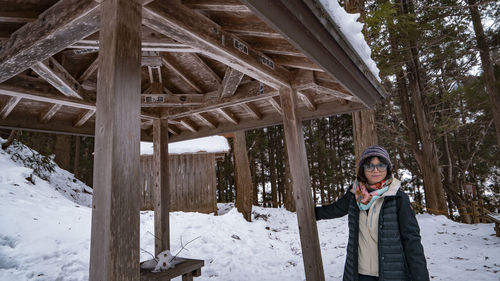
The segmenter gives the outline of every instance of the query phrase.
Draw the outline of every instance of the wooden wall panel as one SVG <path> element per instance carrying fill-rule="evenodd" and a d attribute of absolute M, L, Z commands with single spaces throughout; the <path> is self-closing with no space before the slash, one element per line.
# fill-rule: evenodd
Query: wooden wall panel
<path fill-rule="evenodd" d="M 216 165 L 215 154 L 205 153 L 200 154 L 191 154 L 169 155 L 169 177 L 171 190 L 170 191 L 170 211 L 212 213 L 217 211 L 216 192 Z M 141 210 L 153 210 L 154 194 L 153 186 L 154 182 L 154 175 L 151 155 L 143 155 L 141 158 L 141 174 L 140 178 L 141 200 Z"/>

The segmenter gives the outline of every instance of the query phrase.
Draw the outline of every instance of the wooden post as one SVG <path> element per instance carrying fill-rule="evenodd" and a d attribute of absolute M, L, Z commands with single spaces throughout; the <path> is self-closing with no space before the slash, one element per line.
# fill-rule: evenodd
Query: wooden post
<path fill-rule="evenodd" d="M 298 221 L 306 280 L 311 281 L 325 281 L 320 246 L 315 217 L 311 191 L 311 185 L 301 120 L 297 113 L 297 109 L 298 99 L 296 91 L 288 88 L 282 88 L 280 91 L 281 103 L 283 110 L 283 123 L 291 175 L 294 196 Z"/>
<path fill-rule="evenodd" d="M 168 140 L 168 121 L 165 119 L 153 120 L 153 141 L 154 147 L 153 162 L 153 166 L 155 178 L 154 191 L 154 203 L 155 237 L 155 256 L 165 250 L 170 250 L 169 227 L 169 214 L 170 198 L 169 175 Z"/>
<path fill-rule="evenodd" d="M 139 280 L 140 239 L 139 232 L 140 219 L 139 214 L 140 194 L 139 181 L 140 151 L 140 106 L 141 68 L 141 43 L 140 38 L 141 16 L 141 5 L 129 0 L 105 0 L 101 5 L 101 18 L 99 60 L 99 73 L 97 91 L 95 137 L 94 188 L 91 239 L 90 270 L 89 281 L 116 280 Z"/>
<path fill-rule="evenodd" d="M 245 133 L 244 131 L 237 131 L 234 135 L 234 152 L 235 169 L 236 191 L 236 206 L 239 212 L 241 212 L 246 220 L 250 222 L 251 220 L 252 205 L 253 193 L 253 185 L 251 176 L 246 146 Z"/>

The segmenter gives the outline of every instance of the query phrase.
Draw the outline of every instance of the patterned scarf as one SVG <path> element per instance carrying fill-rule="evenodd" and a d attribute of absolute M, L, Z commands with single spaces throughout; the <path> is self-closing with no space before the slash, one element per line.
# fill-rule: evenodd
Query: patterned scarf
<path fill-rule="evenodd" d="M 360 210 L 368 210 L 374 201 L 381 196 L 387 191 L 392 180 L 384 180 L 380 182 L 373 185 L 368 185 L 364 183 L 359 182 L 357 186 L 355 191 L 355 195 L 356 201 Z"/>

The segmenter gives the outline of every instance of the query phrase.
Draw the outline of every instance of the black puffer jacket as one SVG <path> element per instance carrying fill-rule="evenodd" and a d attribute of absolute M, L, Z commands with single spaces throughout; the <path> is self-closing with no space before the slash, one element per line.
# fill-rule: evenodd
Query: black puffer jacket
<path fill-rule="evenodd" d="M 379 220 L 378 243 L 379 267 L 379 281 L 429 281 L 429 276 L 420 235 L 420 230 L 414 213 L 410 205 L 408 196 L 399 189 L 396 194 L 397 195 L 384 197 L 383 207 L 380 212 Z M 348 220 L 349 232 L 346 261 L 343 278 L 344 281 L 358 281 L 358 244 L 359 222 L 359 209 L 356 203 L 354 194 L 349 190 L 341 199 L 331 205 L 315 208 L 316 220 L 338 218 L 348 214 Z"/>

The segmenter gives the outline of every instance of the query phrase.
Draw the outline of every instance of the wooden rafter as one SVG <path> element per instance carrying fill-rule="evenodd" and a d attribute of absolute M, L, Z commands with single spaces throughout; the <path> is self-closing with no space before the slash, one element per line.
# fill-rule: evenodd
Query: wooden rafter
<path fill-rule="evenodd" d="M 267 54 L 278 55 L 290 56 L 295 57 L 299 57 L 303 60 L 305 55 L 300 51 L 294 47 L 284 39 L 270 39 L 258 38 L 258 40 L 254 39 L 249 42 L 255 49 Z M 275 62 L 278 63 L 278 61 Z M 315 67 L 318 68 L 320 67 Z"/>
<path fill-rule="evenodd" d="M 52 118 L 60 109 L 63 106 L 60 104 L 53 104 L 50 106 L 40 114 L 40 122 L 43 123 L 48 123 Z"/>
<path fill-rule="evenodd" d="M 250 102 L 248 103 L 243 103 L 239 105 L 246 110 L 246 112 L 250 114 L 254 119 L 258 119 L 258 120 L 262 119 L 262 113 Z"/>
<path fill-rule="evenodd" d="M 315 71 L 324 71 L 322 68 L 315 64 L 311 62 L 308 58 L 292 56 L 274 55 L 270 55 L 270 56 L 275 62 L 275 63 L 280 65 L 294 68 L 310 70 Z"/>
<path fill-rule="evenodd" d="M 180 120 L 180 124 L 184 126 L 187 129 L 193 132 L 197 132 L 199 127 L 195 122 L 190 119 L 186 117 Z"/>
<path fill-rule="evenodd" d="M 179 135 L 181 132 L 181 131 L 176 125 L 170 124 L 168 126 L 168 130 L 171 134 L 175 135 Z"/>
<path fill-rule="evenodd" d="M 7 118 L 7 117 L 12 111 L 19 102 L 21 99 L 21 97 L 17 96 L 11 96 L 8 100 L 3 106 L 0 111 L 0 118 L 3 119 Z"/>
<path fill-rule="evenodd" d="M 264 87 L 261 92 L 260 84 L 257 80 L 249 83 L 243 84 L 238 88 L 235 94 L 231 97 L 219 99 L 214 99 L 206 101 L 203 105 L 197 108 L 186 110 L 181 110 L 176 113 L 173 109 L 169 116 L 173 118 L 179 118 L 191 115 L 190 114 L 207 112 L 215 110 L 218 108 L 224 108 L 234 106 L 253 101 L 266 100 L 275 96 L 279 95 L 278 92 L 273 90 L 268 87 Z"/>
<path fill-rule="evenodd" d="M 233 96 L 241 81 L 244 75 L 244 74 L 232 68 L 228 67 L 227 66 L 225 73 L 220 89 L 220 97 L 224 98 L 225 97 L 229 97 Z"/>
<path fill-rule="evenodd" d="M 229 33 L 224 31 L 214 22 L 190 9 L 178 4 L 156 1 L 146 5 L 143 9 L 143 24 L 178 41 L 198 48 L 202 53 L 235 69 L 276 89 L 285 86 L 289 86 L 288 77 L 288 71 L 274 64 L 270 59 L 247 44 Z"/>
<path fill-rule="evenodd" d="M 213 69 L 209 66 L 196 54 L 192 54 L 192 57 L 196 64 L 197 64 L 202 68 L 206 70 L 218 84 L 221 84 L 222 82 L 221 78 L 215 73 Z"/>
<path fill-rule="evenodd" d="M 233 12 L 249 12 L 249 9 L 247 7 L 237 0 L 222 0 L 224 1 L 216 0 L 218 1 L 210 0 L 182 0 L 182 4 L 190 8 L 198 10 L 214 11 Z"/>
<path fill-rule="evenodd" d="M 88 80 L 93 73 L 97 70 L 98 66 L 98 58 L 92 61 L 92 62 L 78 78 L 78 80 L 77 81 L 82 84 L 87 80 Z"/>
<path fill-rule="evenodd" d="M 3 9 L 0 9 L 0 22 L 12 22 L 25 23 L 30 22 L 35 20 L 42 11 L 48 7 L 44 5 L 41 5 L 29 3 L 22 3 L 16 2 L 15 4 L 11 1 L 0 1 L 0 6 Z"/>
<path fill-rule="evenodd" d="M 166 54 L 162 54 L 162 62 L 164 66 L 170 69 L 176 73 L 176 74 L 198 93 L 202 93 L 204 91 L 199 87 L 198 87 L 194 81 L 183 71 L 181 70 L 180 66 L 179 66 L 170 59 L 169 58 Z"/>
<path fill-rule="evenodd" d="M 239 36 L 246 36 L 261 37 L 268 38 L 279 39 L 283 38 L 281 34 L 270 28 L 265 24 L 261 22 L 247 22 L 243 21 L 235 22 L 234 18 L 230 18 L 230 19 L 219 21 L 218 22 L 221 26 L 222 29 L 228 32 L 235 34 Z"/>
<path fill-rule="evenodd" d="M 99 3 L 92 0 L 61 0 L 41 14 L 35 21 L 26 24 L 11 35 L 0 52 L 0 83 L 12 77 L 30 67 L 35 63 L 46 59 L 70 45 L 93 33 L 98 29 L 99 19 Z"/>
<path fill-rule="evenodd" d="M 44 61 L 39 62 L 31 67 L 36 73 L 48 82 L 63 94 L 66 96 L 71 97 L 82 99 L 81 95 L 78 92 L 80 88 L 79 82 L 68 73 L 64 67 L 51 57 Z"/>
<path fill-rule="evenodd" d="M 79 115 L 79 117 L 75 120 L 74 125 L 74 127 L 80 127 L 84 125 L 95 113 L 95 110 L 93 109 L 89 109 L 91 110 L 87 110 Z"/>
<path fill-rule="evenodd" d="M 208 113 L 195 113 L 194 116 L 196 117 L 203 123 L 209 127 L 214 129 L 217 128 L 218 124 L 218 122 Z"/>
<path fill-rule="evenodd" d="M 313 98 L 309 93 L 299 92 L 298 93 L 299 97 L 306 106 L 310 111 L 315 111 L 317 107 L 317 106 Z"/>
<path fill-rule="evenodd" d="M 276 97 L 272 97 L 266 100 L 268 100 L 268 101 L 279 114 L 281 115 L 283 114 L 283 110 L 279 102 L 278 102 Z"/>
<path fill-rule="evenodd" d="M 218 107 L 217 112 L 221 114 L 224 118 L 225 119 L 232 123 L 236 125 L 239 123 L 239 119 L 237 118 L 233 112 L 232 112 L 227 108 L 219 108 Z"/>

